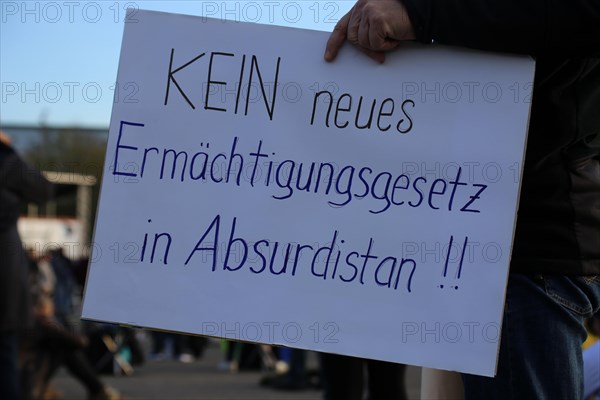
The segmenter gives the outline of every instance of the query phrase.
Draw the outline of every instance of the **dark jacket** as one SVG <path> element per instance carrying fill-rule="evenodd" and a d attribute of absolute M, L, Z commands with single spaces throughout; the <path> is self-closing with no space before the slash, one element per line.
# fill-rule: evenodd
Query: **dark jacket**
<path fill-rule="evenodd" d="M 28 326 L 31 322 L 28 277 L 29 264 L 18 233 L 16 224 L 22 202 L 42 202 L 48 200 L 52 193 L 52 185 L 37 171 L 29 166 L 9 147 L 0 142 L 0 332 L 15 331 Z"/>
<path fill-rule="evenodd" d="M 529 54 L 536 58 L 536 69 L 528 138 L 515 237 L 512 251 L 511 272 L 552 273 L 575 275 L 600 275 L 600 0 L 401 0 L 405 4 L 419 40 L 425 43 L 437 42 L 442 44 L 464 46 L 483 50 Z"/>
<path fill-rule="evenodd" d="M 0 232 L 4 231 L 16 224 L 23 203 L 31 202 L 40 203 L 47 201 L 51 197 L 53 187 L 36 169 L 24 162 L 16 152 L 10 147 L 0 142 Z"/>

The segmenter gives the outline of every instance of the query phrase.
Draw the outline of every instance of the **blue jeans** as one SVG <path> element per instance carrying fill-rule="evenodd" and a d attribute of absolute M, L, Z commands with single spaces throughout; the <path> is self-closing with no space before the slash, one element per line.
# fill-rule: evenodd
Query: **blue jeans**
<path fill-rule="evenodd" d="M 489 378 L 466 374 L 462 374 L 466 400 L 495 399 L 501 400 L 518 399 L 561 399 L 582 399 L 583 386 L 582 377 L 582 344 L 587 335 L 583 323 L 584 319 L 589 318 L 600 306 L 600 277 L 538 276 L 534 277 L 518 274 L 510 274 L 505 305 L 497 373 L 495 378 Z"/>

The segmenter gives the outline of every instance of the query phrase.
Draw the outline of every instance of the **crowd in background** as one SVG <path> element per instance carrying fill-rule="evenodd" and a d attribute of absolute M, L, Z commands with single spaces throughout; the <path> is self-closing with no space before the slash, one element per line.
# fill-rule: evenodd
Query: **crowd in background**
<path fill-rule="evenodd" d="M 66 257 L 61 247 L 40 255 L 28 250 L 29 285 L 32 303 L 33 326 L 25 331 L 21 338 L 19 356 L 22 399 L 59 399 L 61 392 L 51 382 L 60 367 L 64 367 L 73 378 L 86 388 L 90 399 L 120 399 L 121 395 L 115 389 L 103 384 L 101 376 L 105 374 L 128 374 L 136 367 L 148 362 L 168 360 L 190 363 L 201 358 L 208 342 L 207 338 L 160 331 L 143 331 L 150 342 L 143 346 L 139 338 L 140 330 L 107 324 L 78 321 L 78 306 L 81 301 L 85 279 L 86 260 L 75 262 Z M 326 399 L 361 399 L 365 390 L 363 386 L 365 368 L 371 378 L 367 387 L 373 399 L 404 399 L 404 365 L 333 355 L 318 354 L 319 364 L 316 369 L 307 367 L 307 351 L 257 344 L 220 340 L 222 360 L 215 368 L 228 373 L 250 370 L 263 372 L 263 377 L 257 384 L 277 390 L 323 390 Z"/>
<path fill-rule="evenodd" d="M 21 398 L 26 399 L 51 399 L 59 397 L 59 391 L 51 385 L 52 379 L 60 367 L 65 367 L 69 373 L 85 387 L 91 400 L 120 399 L 120 395 L 116 390 L 104 384 L 101 380 L 99 366 L 92 357 L 94 348 L 98 347 L 94 340 L 94 331 L 81 325 L 76 319 L 74 300 L 80 298 L 82 283 L 76 280 L 77 268 L 84 268 L 83 263 L 76 264 L 66 257 L 60 247 L 38 256 L 29 251 L 29 284 L 32 303 L 31 312 L 33 316 L 33 325 L 21 336 L 19 357 L 21 388 Z"/>

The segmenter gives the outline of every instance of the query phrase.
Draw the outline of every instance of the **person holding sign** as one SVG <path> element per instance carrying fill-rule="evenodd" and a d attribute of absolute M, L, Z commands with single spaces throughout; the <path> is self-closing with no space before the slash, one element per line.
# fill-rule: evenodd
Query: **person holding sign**
<path fill-rule="evenodd" d="M 600 42 L 600 3 L 589 0 L 559 1 L 549 3 L 541 0 L 505 1 L 361 0 L 338 22 L 326 46 L 325 60 L 333 62 L 346 40 L 378 62 L 385 62 L 385 52 L 400 48 L 402 42 L 415 40 L 427 44 L 434 42 L 489 51 L 529 54 L 535 57 L 537 63 L 521 192 L 505 306 L 497 374 L 492 378 L 462 374 L 466 399 L 551 398 L 582 398 L 582 357 L 581 344 L 585 338 L 584 320 L 600 308 L 600 158 Z"/>

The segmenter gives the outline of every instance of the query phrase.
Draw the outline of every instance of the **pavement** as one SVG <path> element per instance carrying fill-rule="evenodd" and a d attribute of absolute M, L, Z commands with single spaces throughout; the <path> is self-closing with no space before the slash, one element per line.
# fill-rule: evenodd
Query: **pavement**
<path fill-rule="evenodd" d="M 217 341 L 210 340 L 202 358 L 190 363 L 183 363 L 175 360 L 149 361 L 135 368 L 132 376 L 120 376 L 102 375 L 102 381 L 115 388 L 128 400 L 150 400 L 154 399 L 167 400 L 322 400 L 322 391 L 315 388 L 297 391 L 281 391 L 262 386 L 259 383 L 266 373 L 259 371 L 242 371 L 235 373 L 221 371 L 216 366 L 224 359 Z M 62 392 L 62 400 L 86 400 L 86 392 L 83 386 L 68 374 L 67 370 L 61 369 L 52 381 L 55 388 Z M 410 400 L 419 399 L 420 391 L 420 367 L 409 366 L 406 372 L 407 392 Z M 316 353 L 308 352 L 308 369 L 318 367 L 318 357 Z"/>

